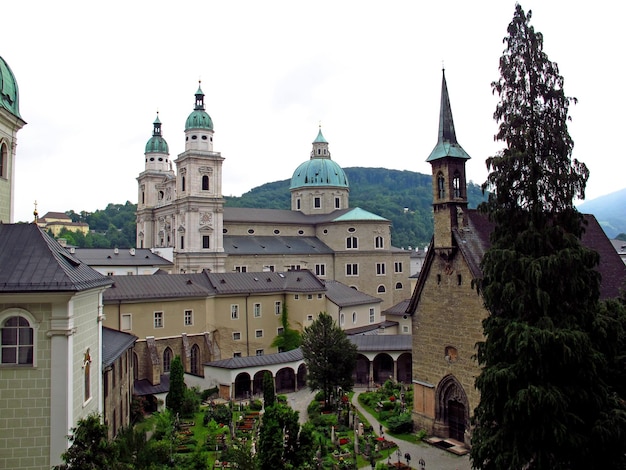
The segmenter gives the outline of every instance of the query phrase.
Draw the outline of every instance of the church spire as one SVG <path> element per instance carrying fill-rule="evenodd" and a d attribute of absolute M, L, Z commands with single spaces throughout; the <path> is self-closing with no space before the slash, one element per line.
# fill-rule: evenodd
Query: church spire
<path fill-rule="evenodd" d="M 453 157 L 465 159 L 470 159 L 470 157 L 464 150 L 457 141 L 456 136 L 445 75 L 445 68 L 442 71 L 442 81 L 441 98 L 439 122 L 438 142 L 427 159 L 427 162 L 447 157 Z"/>

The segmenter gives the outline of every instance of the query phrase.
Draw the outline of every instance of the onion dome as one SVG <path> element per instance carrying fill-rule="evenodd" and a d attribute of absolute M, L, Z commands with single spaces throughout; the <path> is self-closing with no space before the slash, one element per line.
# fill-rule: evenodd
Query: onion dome
<path fill-rule="evenodd" d="M 162 137 L 161 132 L 161 123 L 157 111 L 157 116 L 153 124 L 154 125 L 152 137 L 147 141 L 145 148 L 145 153 L 156 153 L 169 154 L 169 148 L 166 140 Z"/>
<path fill-rule="evenodd" d="M 195 105 L 194 110 L 188 117 L 186 121 L 185 128 L 186 131 L 192 129 L 204 129 L 213 130 L 213 125 L 212 120 L 208 113 L 205 111 L 204 96 L 199 83 L 198 89 L 195 94 Z"/>
<path fill-rule="evenodd" d="M 1 56 L 0 58 L 0 106 L 8 111 L 17 117 L 21 119 L 19 112 L 19 94 L 17 82 L 10 68 Z"/>
<path fill-rule="evenodd" d="M 314 141 L 310 159 L 298 166 L 294 172 L 291 180 L 290 189 L 309 187 L 325 187 L 329 186 L 345 188 L 349 187 L 347 176 L 341 167 L 335 162 L 331 160 L 327 142 L 323 135 L 320 127 L 317 137 Z"/>

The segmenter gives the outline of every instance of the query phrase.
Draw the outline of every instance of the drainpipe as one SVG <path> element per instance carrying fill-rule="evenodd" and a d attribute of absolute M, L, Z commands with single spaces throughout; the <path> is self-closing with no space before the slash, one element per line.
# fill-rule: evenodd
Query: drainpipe
<path fill-rule="evenodd" d="M 246 344 L 247 354 L 248 358 L 250 356 L 249 343 L 249 335 L 248 308 L 248 299 L 250 295 L 250 293 L 249 292 L 246 296 L 245 301 L 245 313 L 246 333 Z"/>

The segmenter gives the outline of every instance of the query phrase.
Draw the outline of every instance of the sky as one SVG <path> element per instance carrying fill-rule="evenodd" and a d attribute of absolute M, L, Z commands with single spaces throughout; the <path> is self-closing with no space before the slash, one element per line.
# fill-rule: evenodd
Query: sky
<path fill-rule="evenodd" d="M 199 79 L 204 92 L 206 108 L 214 123 L 214 149 L 224 157 L 222 194 L 236 196 L 268 182 L 289 179 L 298 165 L 307 160 L 320 125 L 334 160 L 342 167 L 380 167 L 431 174 L 430 165 L 425 162 L 437 139 L 442 67 L 445 71 L 458 142 L 472 158 L 466 164 L 468 179 L 480 185 L 488 176 L 484 160 L 503 147 L 493 139 L 498 124 L 492 118 L 498 98 L 492 94 L 491 83 L 499 78 L 498 62 L 504 48 L 503 39 L 514 12 L 515 1 L 499 0 L 419 2 L 414 0 L 224 1 L 109 1 L 105 2 L 24 0 L 1 5 L 0 54 L 15 74 L 20 91 L 20 113 L 27 124 L 18 134 L 15 178 L 14 221 L 31 221 L 36 200 L 38 213 L 104 209 L 108 203 L 138 202 L 137 177 L 144 168 L 144 147 L 151 135 L 157 110 L 172 159 L 184 151 L 184 122 L 193 108 Z M 626 96 L 621 90 L 624 37 L 622 33 L 626 2 L 599 1 L 532 0 L 520 4 L 533 12 L 531 24 L 544 35 L 544 50 L 565 78 L 565 93 L 580 100 L 571 109 L 569 131 L 575 143 L 573 156 L 590 167 L 587 201 L 626 187 L 619 163 Z"/>

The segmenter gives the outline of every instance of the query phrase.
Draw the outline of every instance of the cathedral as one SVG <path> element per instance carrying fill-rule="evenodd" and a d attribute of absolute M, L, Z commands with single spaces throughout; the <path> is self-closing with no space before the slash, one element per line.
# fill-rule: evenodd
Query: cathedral
<path fill-rule="evenodd" d="M 273 272 L 307 269 L 323 280 L 336 280 L 382 300 L 385 309 L 410 297 L 410 251 L 391 246 L 391 221 L 362 209 L 349 207 L 349 184 L 345 172 L 331 157 L 329 145 L 320 128 L 313 142 L 310 157 L 295 169 L 290 184 L 291 210 L 226 207 L 222 192 L 222 165 L 225 159 L 214 148 L 214 124 L 205 107 L 205 96 L 200 85 L 195 94 L 195 106 L 185 122 L 185 148 L 174 161 L 170 158 L 168 142 L 163 138 L 159 116 L 153 123 L 153 133 L 145 148 L 145 170 L 138 176 L 137 247 L 172 253 L 175 273 L 224 272 Z"/>

